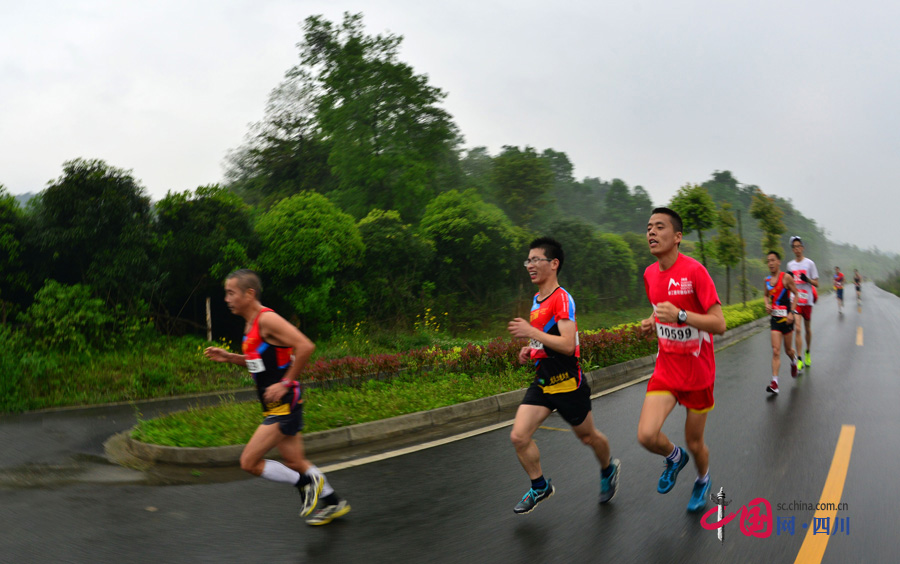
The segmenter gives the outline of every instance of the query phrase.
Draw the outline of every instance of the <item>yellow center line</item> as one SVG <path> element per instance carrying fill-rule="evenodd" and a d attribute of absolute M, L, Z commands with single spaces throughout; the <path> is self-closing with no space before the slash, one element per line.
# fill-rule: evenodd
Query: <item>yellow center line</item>
<path fill-rule="evenodd" d="M 830 526 L 834 525 L 838 505 L 840 501 L 848 469 L 855 433 L 855 425 L 843 425 L 840 433 L 832 463 L 823 490 L 820 501 L 820 507 L 831 507 L 835 509 L 816 511 L 807 531 L 805 538 L 794 564 L 817 564 L 821 562 L 830 536 L 821 531 L 814 534 L 814 524 L 816 519 L 827 518 Z"/>
<path fill-rule="evenodd" d="M 539 426 L 540 429 L 557 431 L 568 432 L 569 432 L 569 429 L 558 428 L 545 426 Z"/>
<path fill-rule="evenodd" d="M 857 335 L 856 342 L 857 346 L 863 346 L 863 327 L 859 326 L 857 331 Z"/>

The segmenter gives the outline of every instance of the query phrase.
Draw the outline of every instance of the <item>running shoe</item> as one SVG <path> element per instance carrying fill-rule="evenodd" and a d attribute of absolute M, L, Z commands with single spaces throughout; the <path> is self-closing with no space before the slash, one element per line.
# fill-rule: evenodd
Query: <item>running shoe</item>
<path fill-rule="evenodd" d="M 711 484 L 711 479 L 708 478 L 706 482 L 702 484 L 698 481 L 694 483 L 691 497 L 687 506 L 687 510 L 690 512 L 695 512 L 703 509 L 706 505 Z"/>
<path fill-rule="evenodd" d="M 338 504 L 332 505 L 326 505 L 319 509 L 310 517 L 306 521 L 307 525 L 318 526 L 327 524 L 335 519 L 346 514 L 352 509 L 346 500 L 341 499 Z"/>
<path fill-rule="evenodd" d="M 811 352 L 807 351 L 805 353 L 805 364 L 807 367 L 811 367 L 811 360 L 810 353 Z"/>
<path fill-rule="evenodd" d="M 687 464 L 690 458 L 687 452 L 682 447 L 677 447 L 680 451 L 681 457 L 679 463 L 674 463 L 668 460 L 665 461 L 666 467 L 661 476 L 658 483 L 658 493 L 664 494 L 669 492 L 674 486 L 678 474 Z"/>
<path fill-rule="evenodd" d="M 609 477 L 604 478 L 601 472 L 601 488 L 599 500 L 599 504 L 603 504 L 609 502 L 615 495 L 617 491 L 619 472 L 621 464 L 619 459 L 614 459 L 609 463 L 613 468 Z"/>
<path fill-rule="evenodd" d="M 315 472 L 307 474 L 311 478 L 311 482 L 299 488 L 301 499 L 301 508 L 299 513 L 300 517 L 307 517 L 315 508 L 318 501 L 318 497 L 321 493 L 324 485 L 324 479 L 322 475 Z"/>
<path fill-rule="evenodd" d="M 520 502 L 515 506 L 514 511 L 517 514 L 525 514 L 529 513 L 541 502 L 554 495 L 555 489 L 548 478 L 546 487 L 540 490 L 532 488 L 525 494 Z"/>
<path fill-rule="evenodd" d="M 802 358 L 798 354 L 797 365 L 798 374 L 802 372 L 804 367 L 804 363 Z"/>
<path fill-rule="evenodd" d="M 766 391 L 775 395 L 779 394 L 779 390 L 778 383 L 774 380 L 772 380 L 770 384 L 767 386 Z"/>
<path fill-rule="evenodd" d="M 792 378 L 796 378 L 799 372 L 798 367 L 795 361 L 795 359 L 791 359 L 790 369 Z"/>

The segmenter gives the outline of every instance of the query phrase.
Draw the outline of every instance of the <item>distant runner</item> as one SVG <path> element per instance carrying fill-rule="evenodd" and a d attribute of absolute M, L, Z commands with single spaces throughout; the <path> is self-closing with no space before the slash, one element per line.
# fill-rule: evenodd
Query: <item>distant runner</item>
<path fill-rule="evenodd" d="M 856 291 L 857 299 L 857 305 L 860 306 L 861 304 L 861 286 L 862 278 L 857 269 L 854 269 L 854 282 Z"/>
<path fill-rule="evenodd" d="M 812 312 L 815 301 L 815 293 L 818 286 L 818 272 L 815 264 L 811 259 L 804 257 L 804 246 L 800 237 L 794 235 L 790 240 L 795 259 L 790 261 L 787 265 L 787 271 L 793 275 L 798 292 L 798 297 L 795 313 L 799 313 L 805 330 L 806 345 L 805 350 L 805 364 L 802 356 L 798 361 L 798 371 L 802 371 L 805 366 L 811 366 L 811 358 L 810 354 L 812 334 L 811 321 Z M 804 349 L 803 344 L 803 335 L 800 329 L 800 322 L 795 323 L 795 347 L 798 357 Z"/>
<path fill-rule="evenodd" d="M 796 354 L 792 346 L 792 334 L 796 317 L 793 312 L 797 294 L 797 289 L 792 277 L 780 271 L 781 257 L 777 251 L 770 251 L 767 256 L 767 265 L 771 274 L 765 279 L 766 289 L 766 310 L 770 314 L 771 342 L 773 354 L 772 359 L 772 379 L 765 391 L 775 395 L 779 394 L 778 377 L 781 363 L 780 358 L 782 344 L 790 360 L 791 366 L 791 376 L 796 378 L 798 371 L 796 360 Z"/>
<path fill-rule="evenodd" d="M 838 266 L 834 266 L 835 272 L 833 279 L 833 287 L 836 293 L 837 300 L 839 311 L 839 315 L 843 315 L 843 286 L 845 277 Z"/>

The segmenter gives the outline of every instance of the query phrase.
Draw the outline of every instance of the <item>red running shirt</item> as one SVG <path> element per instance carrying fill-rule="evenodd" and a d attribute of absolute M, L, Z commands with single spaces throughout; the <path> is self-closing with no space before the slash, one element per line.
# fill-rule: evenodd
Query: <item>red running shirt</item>
<path fill-rule="evenodd" d="M 715 372 L 714 344 L 711 334 L 688 325 L 662 324 L 657 320 L 657 335 L 659 339 L 659 350 L 652 379 L 671 390 L 686 391 L 704 389 L 714 384 Z M 705 314 L 714 305 L 720 303 L 714 284 L 705 267 L 693 258 L 679 254 L 673 266 L 662 272 L 658 262 L 651 265 L 644 272 L 645 289 L 649 300 L 655 309 L 657 304 L 669 301 L 677 308 L 690 312 Z"/>

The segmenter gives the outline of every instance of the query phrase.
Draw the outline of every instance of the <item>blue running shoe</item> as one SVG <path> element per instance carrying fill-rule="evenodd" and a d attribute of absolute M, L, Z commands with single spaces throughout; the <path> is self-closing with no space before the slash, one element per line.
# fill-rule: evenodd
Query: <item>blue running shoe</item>
<path fill-rule="evenodd" d="M 697 481 L 694 483 L 691 497 L 687 506 L 687 510 L 690 512 L 695 512 L 703 509 L 706 505 L 711 484 L 711 479 L 708 479 L 703 485 Z"/>
<path fill-rule="evenodd" d="M 676 464 L 666 460 L 666 467 L 661 476 L 658 483 L 658 493 L 664 494 L 669 492 L 674 487 L 678 473 L 686 466 L 690 458 L 687 452 L 682 447 L 677 447 L 680 451 L 681 457 L 679 463 Z"/>
<path fill-rule="evenodd" d="M 520 502 L 515 506 L 514 511 L 517 514 L 525 514 L 529 513 L 541 502 L 554 495 L 555 489 L 547 478 L 547 485 L 544 489 L 538 490 L 532 488 L 525 494 Z"/>
<path fill-rule="evenodd" d="M 604 478 L 601 472 L 601 488 L 599 500 L 599 504 L 603 504 L 608 502 L 616 495 L 620 468 L 621 464 L 619 459 L 614 459 L 609 463 L 613 468 L 609 477 Z"/>

